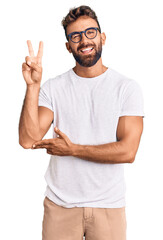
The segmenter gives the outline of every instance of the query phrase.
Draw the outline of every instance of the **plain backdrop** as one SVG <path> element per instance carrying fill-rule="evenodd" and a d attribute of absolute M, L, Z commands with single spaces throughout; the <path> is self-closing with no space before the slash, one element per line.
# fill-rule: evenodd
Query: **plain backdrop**
<path fill-rule="evenodd" d="M 163 36 L 162 25 L 163 19 L 161 1 L 139 0 L 117 0 L 111 1 L 99 0 L 75 1 L 33 0 L 18 0 L 1 2 L 0 15 L 1 32 L 0 43 L 0 111 L 1 115 L 0 122 L 0 193 L 0 238 L 4 240 L 14 239 L 21 240 L 40 240 L 42 235 L 43 203 L 46 185 L 44 177 L 50 158 L 45 149 L 38 150 L 24 149 L 18 144 L 18 124 L 26 89 L 26 85 L 22 73 L 22 64 L 28 55 L 27 40 L 31 40 L 36 55 L 40 40 L 44 41 L 43 64 L 43 73 L 42 84 L 48 79 L 56 76 L 74 67 L 75 63 L 73 56 L 66 49 L 65 44 L 66 40 L 61 22 L 63 18 L 68 12 L 70 8 L 88 4 L 97 14 L 102 30 L 106 35 L 106 42 L 102 54 L 103 64 L 130 78 L 135 79 L 141 86 L 144 98 L 144 130 L 134 164 L 125 164 L 126 198 L 127 236 L 127 240 L 163 239 L 162 223 L 163 209 L 163 196 L 162 192 L 163 174 L 163 156 L 162 152 L 163 116 L 162 112 L 163 92 L 163 69 Z M 52 126 L 44 138 L 52 138 Z"/>

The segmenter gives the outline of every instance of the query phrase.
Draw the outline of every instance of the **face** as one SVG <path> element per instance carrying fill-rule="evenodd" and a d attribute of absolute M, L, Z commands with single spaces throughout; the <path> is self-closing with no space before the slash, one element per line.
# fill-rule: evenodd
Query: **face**
<path fill-rule="evenodd" d="M 86 34 L 82 33 L 82 40 L 78 43 L 73 43 L 69 38 L 69 40 L 66 44 L 66 46 L 69 52 L 72 53 L 75 59 L 81 66 L 88 67 L 95 65 L 100 58 L 102 53 L 102 45 L 106 44 L 105 43 L 106 38 L 104 33 L 100 33 L 97 29 L 97 36 L 93 39 L 89 39 L 84 35 Z M 98 26 L 97 22 L 93 19 L 89 17 L 85 16 L 81 16 L 83 17 L 80 17 L 74 22 L 67 26 L 67 35 L 73 32 L 78 31 L 83 31 L 88 28 L 91 27 L 98 27 Z M 92 50 L 86 51 L 81 51 L 87 48 L 93 48 Z"/>

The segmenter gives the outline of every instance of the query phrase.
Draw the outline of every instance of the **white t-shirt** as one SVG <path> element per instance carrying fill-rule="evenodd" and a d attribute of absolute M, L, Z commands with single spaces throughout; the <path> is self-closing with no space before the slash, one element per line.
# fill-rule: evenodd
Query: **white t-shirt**
<path fill-rule="evenodd" d="M 66 134 L 73 143 L 84 145 L 98 145 L 117 141 L 116 134 L 118 121 L 120 116 L 128 115 L 133 116 L 144 116 L 143 103 L 143 97 L 141 89 L 138 83 L 134 80 L 130 79 L 110 68 L 108 68 L 104 73 L 96 77 L 90 78 L 84 78 L 79 76 L 71 69 L 64 73 L 54 78 L 49 79 L 41 86 L 39 96 L 39 106 L 43 106 L 51 109 L 54 113 L 53 127 L 57 126 L 62 132 Z M 45 195 L 55 203 L 66 208 L 79 207 L 114 208 L 125 207 L 125 194 L 126 188 L 124 176 L 124 164 L 113 164 L 99 163 L 82 159 L 77 157 L 69 156 L 63 156 L 51 155 L 48 168 L 45 174 L 45 178 L 47 185 Z M 53 130 L 53 138 L 58 137 Z"/>

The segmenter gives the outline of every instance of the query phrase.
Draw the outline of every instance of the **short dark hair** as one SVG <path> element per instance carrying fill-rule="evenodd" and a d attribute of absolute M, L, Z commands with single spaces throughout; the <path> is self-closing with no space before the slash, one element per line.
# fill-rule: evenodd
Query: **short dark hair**
<path fill-rule="evenodd" d="M 65 31 L 65 35 L 67 40 L 68 40 L 67 31 L 67 26 L 71 23 L 75 21 L 81 16 L 87 16 L 95 20 L 97 23 L 101 33 L 101 28 L 99 23 L 98 20 L 98 19 L 95 12 L 88 6 L 84 5 L 83 5 L 81 6 L 80 6 L 76 8 L 72 8 L 70 9 L 68 14 L 64 17 L 61 23 Z"/>

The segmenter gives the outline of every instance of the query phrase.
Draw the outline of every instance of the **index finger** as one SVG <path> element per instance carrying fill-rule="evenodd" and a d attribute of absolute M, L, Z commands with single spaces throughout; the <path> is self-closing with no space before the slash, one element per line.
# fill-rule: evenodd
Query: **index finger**
<path fill-rule="evenodd" d="M 43 139 L 45 140 L 41 140 L 36 142 L 35 141 L 33 145 L 37 146 L 41 146 L 47 144 L 45 145 L 50 144 L 51 144 L 53 139 Z"/>
<path fill-rule="evenodd" d="M 28 49 L 29 51 L 29 55 L 32 57 L 34 57 L 34 52 L 31 41 L 29 40 L 27 40 Z"/>
<path fill-rule="evenodd" d="M 43 55 L 43 42 L 41 41 L 40 40 L 39 47 L 38 51 L 37 56 L 39 58 L 40 62 Z"/>
<path fill-rule="evenodd" d="M 50 149 L 51 145 L 52 144 L 44 144 L 40 145 L 36 145 L 34 148 L 32 145 L 32 149 L 36 149 L 43 148 Z"/>

